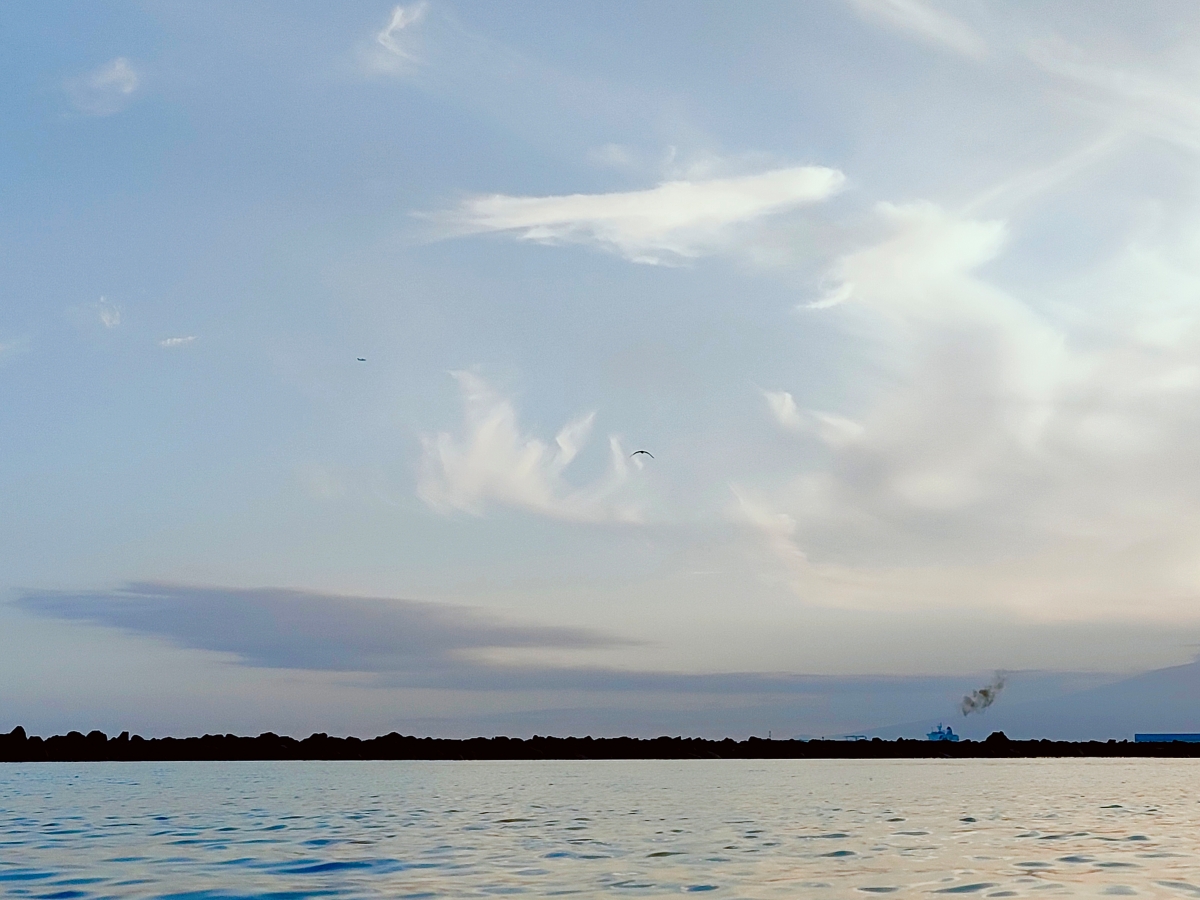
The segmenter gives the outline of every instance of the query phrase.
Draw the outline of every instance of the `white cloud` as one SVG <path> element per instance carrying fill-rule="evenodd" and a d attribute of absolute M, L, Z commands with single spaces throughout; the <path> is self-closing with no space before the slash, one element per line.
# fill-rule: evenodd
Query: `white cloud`
<path fill-rule="evenodd" d="M 865 564 L 860 560 L 815 562 L 805 550 L 803 517 L 779 509 L 778 503 L 755 498 L 734 487 L 736 502 L 731 512 L 733 520 L 742 523 L 771 555 L 783 578 L 801 601 L 815 607 L 880 611 L 954 610 L 983 612 L 1000 622 L 1014 615 L 1028 621 L 1053 622 L 1089 621 L 1154 621 L 1170 624 L 1196 620 L 1194 600 L 1197 577 L 1194 563 L 1189 570 L 1180 566 L 1180 556 L 1197 545 L 1195 530 L 1183 540 L 1135 545 L 1056 540 L 1026 553 L 994 552 L 981 559 L 977 548 L 951 559 L 932 561 L 914 554 L 909 560 Z M 854 523 L 859 536 L 869 535 L 871 522 L 861 518 Z M 1132 607 L 1130 597 L 1139 598 Z"/>
<path fill-rule="evenodd" d="M 877 244 L 844 256 L 831 273 L 841 283 L 834 293 L 843 302 L 866 307 L 891 349 L 894 385 L 885 402 L 866 419 L 854 452 L 874 455 L 876 487 L 893 501 L 924 510 L 947 510 L 982 501 L 998 487 L 995 476 L 1017 457 L 1034 449 L 1042 438 L 1058 392 L 1076 373 L 1062 334 L 1019 301 L 980 278 L 975 271 L 1000 253 L 1008 232 L 1003 222 L 964 218 L 926 202 L 900 206 L 881 204 L 877 211 L 893 233 Z"/>
<path fill-rule="evenodd" d="M 572 243 L 598 247 L 636 262 L 661 263 L 689 259 L 728 248 L 735 241 L 737 226 L 824 200 L 841 190 L 846 180 L 838 170 L 815 166 L 800 166 L 729 178 L 670 181 L 643 191 L 535 197 L 488 195 L 468 198 L 456 211 L 430 216 L 445 225 L 451 234 L 510 233 L 523 240 L 547 244 Z"/>
<path fill-rule="evenodd" d="M 98 305 L 98 313 L 100 321 L 105 327 L 110 329 L 118 326 L 121 321 L 121 313 L 119 307 L 109 302 L 102 295 Z"/>
<path fill-rule="evenodd" d="M 791 392 L 781 391 L 777 392 L 763 391 L 771 413 L 781 428 L 793 432 L 815 432 L 822 440 L 831 445 L 844 444 L 857 438 L 863 434 L 862 425 L 844 417 L 814 410 L 800 410 Z"/>
<path fill-rule="evenodd" d="M 159 341 L 159 345 L 166 348 L 182 346 L 189 344 L 197 339 L 195 335 L 181 336 L 166 338 Z"/>
<path fill-rule="evenodd" d="M 851 0 L 854 7 L 867 17 L 887 24 L 927 42 L 975 60 L 984 58 L 988 52 L 987 44 L 976 32 L 963 22 L 919 0 Z"/>
<path fill-rule="evenodd" d="M 801 431 L 805 426 L 804 420 L 791 393 L 787 392 L 775 392 L 763 391 L 772 414 L 781 427 L 791 431 Z"/>
<path fill-rule="evenodd" d="M 429 4 L 423 1 L 408 6 L 398 5 L 393 9 L 388 22 L 360 52 L 360 57 L 365 69 L 371 74 L 400 74 L 410 70 L 418 60 L 413 45 L 411 29 L 425 17 Z"/>
<path fill-rule="evenodd" d="M 797 575 L 808 572 L 809 566 L 807 558 L 794 539 L 798 528 L 795 519 L 790 515 L 773 509 L 763 501 L 751 497 L 735 486 L 731 486 L 737 502 L 734 516 L 755 529 L 761 534 L 770 550 L 776 554 Z"/>
<path fill-rule="evenodd" d="M 90 115 L 103 116 L 111 115 L 124 109 L 140 85 L 141 78 L 128 58 L 118 57 L 85 75 L 67 80 L 65 84 L 66 91 L 74 106 L 80 111 Z"/>
<path fill-rule="evenodd" d="M 595 414 L 588 414 L 564 426 L 551 445 L 521 432 L 513 402 L 497 393 L 483 380 L 469 372 L 454 372 L 463 396 L 465 410 L 464 433 L 460 439 L 448 433 L 423 436 L 424 451 L 418 495 L 435 510 L 446 513 L 456 510 L 482 516 L 491 504 L 518 508 L 557 519 L 577 522 L 638 521 L 641 515 L 635 505 L 619 502 L 617 495 L 629 476 L 628 460 L 617 438 L 610 438 L 611 463 L 608 475 L 589 486 L 576 489 L 563 476 L 587 440 Z"/>
<path fill-rule="evenodd" d="M 888 234 L 838 259 L 827 274 L 837 306 L 813 315 L 840 316 L 872 347 L 875 393 L 850 415 L 814 412 L 788 392 L 766 392 L 768 410 L 783 429 L 819 435 L 828 452 L 804 459 L 785 482 L 738 488 L 737 518 L 759 535 L 804 600 L 833 606 L 978 608 L 1052 619 L 1195 616 L 1191 600 L 1200 592 L 1200 453 L 1200 262 L 1200 216 L 1172 232 L 1158 222 L 1090 272 L 1056 284 L 1052 299 L 1021 296 L 1000 286 L 990 268 L 1007 246 L 1007 223 L 969 217 L 929 203 L 880 204 L 875 211 Z"/>
<path fill-rule="evenodd" d="M 916 312 L 915 304 L 958 304 L 957 296 L 972 270 L 998 255 L 1007 237 L 1007 227 L 1003 221 L 962 218 L 932 203 L 917 202 L 904 205 L 879 203 L 875 211 L 878 219 L 889 227 L 890 235 L 877 244 L 854 251 L 838 260 L 830 274 L 837 286 L 828 293 L 824 307 L 853 299 L 895 310 L 904 306 Z"/>

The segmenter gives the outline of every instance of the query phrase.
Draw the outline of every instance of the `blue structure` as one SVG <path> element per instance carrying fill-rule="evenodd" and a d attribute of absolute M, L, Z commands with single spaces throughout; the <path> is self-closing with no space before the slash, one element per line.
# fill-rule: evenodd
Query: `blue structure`
<path fill-rule="evenodd" d="M 959 736 L 954 733 L 952 729 L 939 723 L 936 730 L 927 733 L 927 738 L 932 741 L 948 741 L 955 742 L 959 741 Z"/>
<path fill-rule="evenodd" d="M 1135 742 L 1153 742 L 1157 743 L 1174 742 L 1200 743 L 1200 733 L 1139 733 L 1135 735 Z"/>

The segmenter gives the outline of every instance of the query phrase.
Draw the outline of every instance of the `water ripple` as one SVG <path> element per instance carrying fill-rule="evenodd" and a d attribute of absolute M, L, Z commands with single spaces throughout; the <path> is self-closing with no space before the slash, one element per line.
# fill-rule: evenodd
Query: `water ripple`
<path fill-rule="evenodd" d="M 1191 795 L 1200 761 L 1059 760 L 967 761 L 676 761 L 501 763 L 472 762 L 19 764 L 0 767 L 0 897 L 48 900 L 242 900 L 296 900 L 313 897 L 425 900 L 514 895 L 658 896 L 696 892 L 740 900 L 957 895 L 986 897 L 1123 896 L 1200 898 L 1200 803 Z"/>

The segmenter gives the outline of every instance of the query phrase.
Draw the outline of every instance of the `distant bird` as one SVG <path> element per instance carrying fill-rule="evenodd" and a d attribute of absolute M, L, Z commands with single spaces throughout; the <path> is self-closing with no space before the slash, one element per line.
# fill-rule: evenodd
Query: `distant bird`
<path fill-rule="evenodd" d="M 652 459 L 654 459 L 653 455 L 649 451 L 643 450 L 637 450 L 630 454 L 630 458 L 640 454 L 646 455 Z"/>
<path fill-rule="evenodd" d="M 358 356 L 357 361 L 362 362 L 366 362 L 366 359 Z"/>

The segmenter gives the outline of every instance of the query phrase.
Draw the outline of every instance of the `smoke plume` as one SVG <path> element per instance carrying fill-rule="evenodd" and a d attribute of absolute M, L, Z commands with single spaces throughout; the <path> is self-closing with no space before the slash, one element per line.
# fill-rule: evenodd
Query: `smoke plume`
<path fill-rule="evenodd" d="M 967 716 L 973 713 L 982 711 L 989 707 L 995 702 L 1005 685 L 1006 680 L 1003 673 L 997 672 L 992 682 L 986 686 L 975 690 L 963 697 L 960 706 L 963 716 Z"/>

